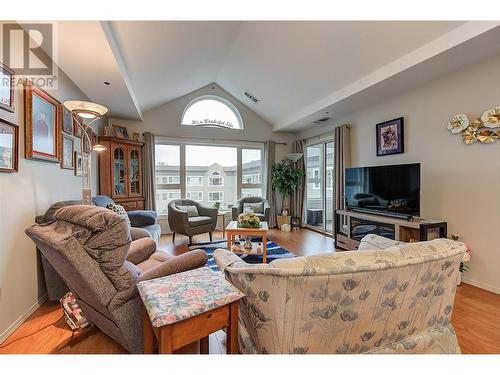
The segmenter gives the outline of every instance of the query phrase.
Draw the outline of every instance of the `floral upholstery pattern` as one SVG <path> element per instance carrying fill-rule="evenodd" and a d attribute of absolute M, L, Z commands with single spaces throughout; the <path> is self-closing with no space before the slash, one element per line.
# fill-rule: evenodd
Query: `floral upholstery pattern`
<path fill-rule="evenodd" d="M 140 282 L 137 286 L 153 326 L 158 327 L 178 322 L 241 299 L 245 295 L 224 279 L 223 275 L 212 271 L 206 267 L 155 279 Z"/>
<path fill-rule="evenodd" d="M 214 254 L 218 267 L 225 273 L 227 279 L 247 296 L 240 300 L 239 329 L 240 352 L 248 353 L 406 353 L 461 353 L 451 321 L 459 264 L 465 251 L 465 244 L 444 239 L 425 242 L 401 244 L 382 250 L 339 252 L 323 255 L 276 260 L 269 264 L 248 265 L 232 253 L 219 248 Z"/>

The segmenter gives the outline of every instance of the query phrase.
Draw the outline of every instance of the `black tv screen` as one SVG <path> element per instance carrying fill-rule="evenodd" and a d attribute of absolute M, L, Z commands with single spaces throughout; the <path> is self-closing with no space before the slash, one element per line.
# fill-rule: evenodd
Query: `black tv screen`
<path fill-rule="evenodd" d="M 367 167 L 347 168 L 345 175 L 345 192 L 346 206 L 353 210 L 372 212 L 377 213 L 377 212 L 405 216 L 420 216 L 420 163 L 408 164 L 381 166 Z"/>

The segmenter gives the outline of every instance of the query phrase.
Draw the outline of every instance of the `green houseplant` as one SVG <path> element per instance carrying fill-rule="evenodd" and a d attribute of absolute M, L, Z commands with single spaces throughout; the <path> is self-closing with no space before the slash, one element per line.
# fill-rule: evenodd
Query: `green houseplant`
<path fill-rule="evenodd" d="M 304 171 L 295 168 L 289 163 L 283 161 L 280 163 L 274 163 L 272 167 L 272 187 L 273 191 L 277 192 L 282 195 L 282 207 L 284 207 L 285 199 L 289 196 L 291 192 L 295 190 L 301 185 L 302 179 L 305 175 Z"/>

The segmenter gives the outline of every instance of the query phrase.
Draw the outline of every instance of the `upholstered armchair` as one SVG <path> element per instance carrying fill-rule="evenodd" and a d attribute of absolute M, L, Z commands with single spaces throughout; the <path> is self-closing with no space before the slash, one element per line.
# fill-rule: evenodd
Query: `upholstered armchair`
<path fill-rule="evenodd" d="M 337 252 L 328 254 L 275 260 L 268 264 L 248 264 L 230 251 L 219 249 L 213 253 L 218 266 L 225 274 L 226 278 L 246 295 L 239 303 L 239 346 L 242 353 L 315 353 L 319 354 L 354 353 L 461 353 L 451 320 L 460 262 L 465 251 L 465 244 L 443 239 L 426 242 L 396 245 L 384 250 Z"/>
<path fill-rule="evenodd" d="M 174 242 L 176 233 L 180 233 L 189 237 L 189 245 L 192 245 L 192 236 L 209 232 L 210 241 L 212 241 L 212 232 L 216 229 L 217 221 L 218 209 L 207 207 L 195 201 L 186 199 L 180 199 L 176 200 L 172 200 L 168 205 L 168 220 L 170 229 L 173 234 L 173 240 Z"/>
<path fill-rule="evenodd" d="M 137 282 L 201 267 L 206 264 L 207 257 L 204 251 L 196 250 L 177 256 L 170 256 L 163 252 L 156 250 L 156 244 L 149 236 L 132 241 L 129 227 L 124 218 L 105 208 L 86 205 L 71 205 L 60 209 L 54 213 L 52 220 L 43 224 L 37 224 L 25 230 L 53 268 L 60 276 L 75 295 L 84 315 L 102 331 L 119 343 L 131 353 L 139 353 L 143 352 L 142 302 L 137 289 Z"/>
<path fill-rule="evenodd" d="M 269 203 L 265 198 L 259 197 L 245 197 L 235 202 L 234 206 L 232 208 L 232 220 L 238 220 L 238 216 L 243 212 L 246 204 L 255 205 L 262 207 L 257 209 L 253 208 L 254 212 L 259 218 L 262 222 L 263 221 L 269 222 L 270 211 L 270 207 Z"/>

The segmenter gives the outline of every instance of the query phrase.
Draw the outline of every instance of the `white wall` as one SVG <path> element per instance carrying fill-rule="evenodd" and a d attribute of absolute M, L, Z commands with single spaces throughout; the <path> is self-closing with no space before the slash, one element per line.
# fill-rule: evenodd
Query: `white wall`
<path fill-rule="evenodd" d="M 24 230 L 34 224 L 35 216 L 43 214 L 50 205 L 56 201 L 72 199 L 81 199 L 81 177 L 75 177 L 72 170 L 61 169 L 59 163 L 30 160 L 24 158 L 24 111 L 22 85 L 15 96 L 15 113 L 10 113 L 0 109 L 0 117 L 19 126 L 19 173 L 0 173 L 0 344 L 14 328 L 37 307 L 37 303 L 45 296 L 43 277 L 33 242 L 25 235 Z M 83 93 L 63 72 L 59 71 L 58 80 L 58 90 L 48 92 L 61 102 L 72 99 L 89 100 Z M 93 193 L 97 186 L 96 163 L 93 162 Z"/>
<path fill-rule="evenodd" d="M 265 141 L 270 140 L 287 143 L 287 145 L 276 145 L 275 152 L 275 162 L 283 160 L 292 149 L 294 138 L 293 134 L 277 132 L 273 133 L 271 125 L 242 103 L 215 84 L 211 84 L 177 99 L 145 112 L 142 121 L 130 121 L 110 118 L 108 123 L 127 127 L 130 138 L 133 131 L 141 134 L 146 131 L 159 135 L 174 138 L 197 138 L 206 139 L 210 141 L 227 140 L 254 141 Z M 184 110 L 190 101 L 199 96 L 208 94 L 217 95 L 225 98 L 235 105 L 242 117 L 245 130 L 229 130 L 209 128 L 199 128 L 181 125 L 181 118 Z M 169 232 L 168 221 L 164 218 L 159 220 L 164 234 Z"/>
<path fill-rule="evenodd" d="M 398 163 L 421 162 L 422 168 L 421 215 L 425 217 L 447 220 L 449 233 L 460 233 L 472 249 L 471 271 L 463 275 L 463 281 L 500 294 L 500 143 L 464 145 L 459 135 L 452 135 L 446 128 L 447 121 L 456 113 L 465 113 L 473 120 L 486 110 L 500 105 L 500 55 L 410 91 L 395 98 L 333 120 L 333 124 L 316 129 L 312 128 L 299 134 L 297 138 L 310 137 L 345 123 L 351 124 L 352 166 L 382 165 Z M 405 117 L 405 153 L 400 155 L 376 157 L 375 124 L 401 116 Z"/>
<path fill-rule="evenodd" d="M 250 109 L 216 84 L 211 84 L 144 113 L 143 121 L 131 121 L 109 118 L 109 124 L 119 124 L 127 127 L 130 137 L 133 131 L 141 134 L 146 131 L 160 135 L 174 138 L 178 137 L 199 138 L 210 140 L 223 140 L 234 139 L 244 141 L 265 141 L 270 140 L 287 143 L 287 146 L 281 145 L 276 145 L 276 161 L 281 161 L 291 149 L 294 136 L 289 133 L 272 132 L 272 126 Z M 209 94 L 224 97 L 236 106 L 242 117 L 244 125 L 244 130 L 235 130 L 193 127 L 180 125 L 183 112 L 185 108 L 191 100 L 199 96 Z"/>

